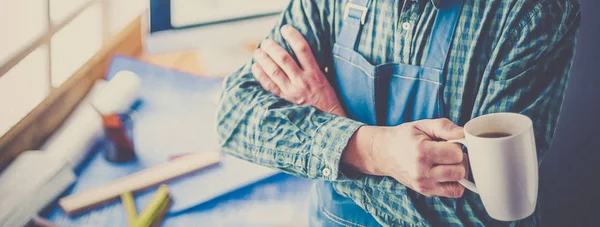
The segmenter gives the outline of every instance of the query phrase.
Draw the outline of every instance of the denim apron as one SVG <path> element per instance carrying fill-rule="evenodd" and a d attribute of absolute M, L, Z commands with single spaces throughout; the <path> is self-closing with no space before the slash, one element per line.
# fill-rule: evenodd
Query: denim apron
<path fill-rule="evenodd" d="M 335 74 L 335 86 L 338 90 L 341 101 L 349 118 L 371 125 L 384 125 L 391 126 L 422 119 L 427 119 L 444 117 L 443 96 L 443 70 L 462 5 L 462 0 L 447 0 L 439 7 L 429 41 L 426 59 L 423 66 L 411 65 L 399 63 L 387 63 L 379 65 L 373 65 L 355 50 L 362 27 L 366 19 L 369 0 L 352 0 L 346 6 L 342 27 L 336 42 L 333 47 L 333 55 Z M 313 190 L 311 201 L 310 222 L 311 226 L 380 226 L 374 218 L 351 199 L 343 196 L 336 192 L 332 182 L 324 181 L 318 181 Z"/>

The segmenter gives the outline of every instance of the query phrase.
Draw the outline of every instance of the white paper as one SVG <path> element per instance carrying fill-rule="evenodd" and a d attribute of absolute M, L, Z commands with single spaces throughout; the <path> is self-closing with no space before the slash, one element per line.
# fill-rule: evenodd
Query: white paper
<path fill-rule="evenodd" d="M 126 70 L 120 71 L 101 88 L 97 94 L 92 97 L 92 104 L 100 114 L 123 114 L 127 113 L 138 98 L 141 82 L 139 76 L 133 72 Z"/>
<path fill-rule="evenodd" d="M 0 201 L 0 226 L 12 217 L 15 211 L 19 209 L 35 196 L 39 196 L 37 192 L 43 189 L 43 185 L 50 181 L 59 171 L 67 165 L 60 157 L 54 156 L 42 151 L 26 151 L 18 156 L 0 175 L 0 194 L 2 198 Z"/>
<path fill-rule="evenodd" d="M 103 125 L 101 117 L 91 105 L 89 101 L 106 83 L 102 81 L 98 81 L 93 87 L 88 94 L 57 130 L 55 130 L 42 146 L 41 149 L 68 162 L 74 168 L 78 166 L 85 158 L 92 149 L 91 149 L 98 141 L 104 137 Z"/>

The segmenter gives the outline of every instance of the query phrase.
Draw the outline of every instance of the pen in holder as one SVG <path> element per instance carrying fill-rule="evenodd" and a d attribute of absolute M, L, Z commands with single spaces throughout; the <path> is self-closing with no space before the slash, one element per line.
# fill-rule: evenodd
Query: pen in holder
<path fill-rule="evenodd" d="M 134 160 L 136 158 L 134 146 L 132 138 L 133 138 L 133 122 L 131 116 L 128 114 L 119 115 L 115 114 L 109 114 L 107 115 L 102 115 L 103 124 L 107 140 L 106 143 L 104 155 L 106 159 L 111 162 L 126 162 Z"/>

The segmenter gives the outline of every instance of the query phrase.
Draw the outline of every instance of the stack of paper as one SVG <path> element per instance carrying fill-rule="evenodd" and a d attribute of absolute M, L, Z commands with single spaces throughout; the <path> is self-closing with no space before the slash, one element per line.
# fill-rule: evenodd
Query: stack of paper
<path fill-rule="evenodd" d="M 2 198 L 0 201 L 0 226 L 23 226 L 42 209 L 52 202 L 72 184 L 76 179 L 71 167 L 66 161 L 58 157 L 42 151 L 27 151 L 20 155 L 0 176 L 0 194 Z"/>

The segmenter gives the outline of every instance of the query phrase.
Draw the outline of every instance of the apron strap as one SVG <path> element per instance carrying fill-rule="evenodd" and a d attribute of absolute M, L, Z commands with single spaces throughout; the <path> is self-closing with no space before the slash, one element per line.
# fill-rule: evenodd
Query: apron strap
<path fill-rule="evenodd" d="M 440 7 L 438 10 L 429 42 L 429 50 L 424 65 L 433 68 L 443 70 L 453 37 L 453 36 L 458 20 L 462 7 L 463 0 L 442 0 Z"/>
<path fill-rule="evenodd" d="M 368 9 L 369 0 L 352 0 L 346 4 L 343 17 L 343 22 L 342 26 L 337 42 L 338 44 L 351 49 L 355 49 L 359 35 L 360 35 L 361 29 L 366 20 Z"/>

